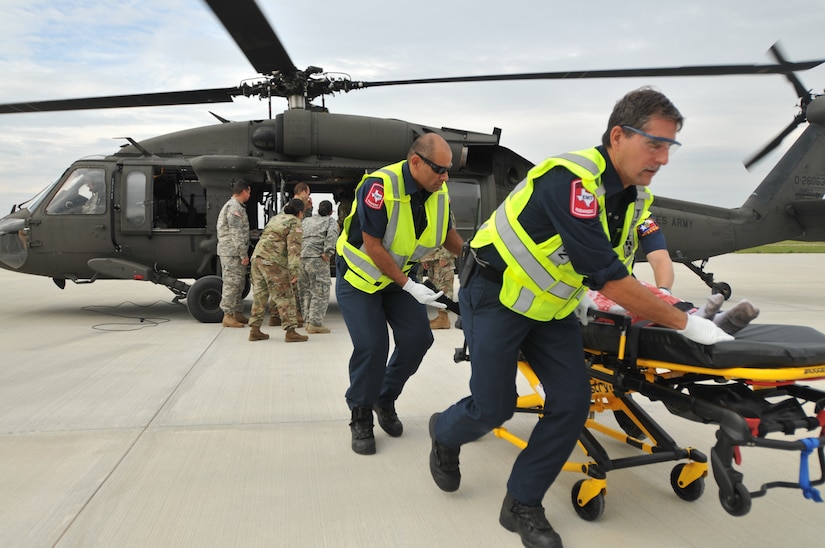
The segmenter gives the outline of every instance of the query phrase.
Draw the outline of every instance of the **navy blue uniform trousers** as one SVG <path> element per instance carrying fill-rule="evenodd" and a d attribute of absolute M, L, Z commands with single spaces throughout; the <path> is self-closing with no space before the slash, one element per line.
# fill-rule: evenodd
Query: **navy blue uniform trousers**
<path fill-rule="evenodd" d="M 394 402 L 401 393 L 406 382 L 417 370 L 424 356 L 434 341 L 426 309 L 409 294 L 394 283 L 383 289 L 372 294 L 366 293 L 354 287 L 342 277 L 347 266 L 339 259 L 336 263 L 336 297 L 353 345 L 353 351 L 349 364 L 350 385 L 346 393 L 346 400 L 350 410 L 357 406 L 370 407 L 374 405 Z M 388 323 L 392 330 L 395 348 L 388 362 L 389 346 Z"/>
<path fill-rule="evenodd" d="M 517 401 L 516 380 L 518 355 L 520 350 L 541 382 L 546 394 L 544 415 L 536 424 L 525 448 L 516 459 L 507 486 L 508 492 L 521 503 L 532 506 L 540 505 L 544 496 L 573 450 L 589 413 L 591 390 L 585 364 L 579 323 L 574 315 L 558 320 L 543 322 L 530 319 L 505 308 L 499 301 L 500 283 L 486 279 L 476 272 L 459 291 L 461 320 L 471 360 L 470 396 L 459 401 L 440 415 L 435 426 L 435 439 L 446 447 L 457 449 L 462 445 L 475 440 L 501 425 L 513 416 Z"/>

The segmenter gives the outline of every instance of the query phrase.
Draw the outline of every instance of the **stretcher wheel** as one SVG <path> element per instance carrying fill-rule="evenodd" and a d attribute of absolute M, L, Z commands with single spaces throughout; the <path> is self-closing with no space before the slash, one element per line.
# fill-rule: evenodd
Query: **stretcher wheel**
<path fill-rule="evenodd" d="M 587 521 L 594 521 L 600 518 L 604 512 L 605 506 L 605 498 L 603 493 L 598 494 L 583 506 L 579 505 L 579 494 L 582 486 L 586 480 L 582 479 L 575 483 L 572 490 L 572 504 L 577 514 L 583 519 Z"/>
<path fill-rule="evenodd" d="M 691 502 L 697 500 L 703 495 L 705 487 L 704 478 L 699 478 L 688 484 L 683 487 L 679 485 L 678 481 L 681 473 L 686 465 L 685 463 L 680 463 L 673 468 L 670 477 L 671 485 L 676 495 L 683 500 Z"/>
<path fill-rule="evenodd" d="M 750 511 L 752 502 L 750 493 L 744 485 L 738 482 L 734 486 L 734 495 L 730 497 L 725 497 L 720 489 L 719 496 L 720 502 L 723 507 L 730 515 L 737 516 L 744 516 Z"/>

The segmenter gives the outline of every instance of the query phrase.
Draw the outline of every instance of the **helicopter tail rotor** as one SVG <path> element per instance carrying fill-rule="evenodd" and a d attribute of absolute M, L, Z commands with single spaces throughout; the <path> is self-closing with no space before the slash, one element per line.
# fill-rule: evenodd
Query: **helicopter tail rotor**
<path fill-rule="evenodd" d="M 744 165 L 748 169 L 781 144 L 782 141 L 800 125 L 807 120 L 807 107 L 814 98 L 812 91 L 804 87 L 804 86 L 794 72 L 782 72 L 794 88 L 800 100 L 800 111 L 788 126 L 758 152 L 746 161 Z M 769 50 L 770 53 L 780 66 L 790 67 L 791 63 L 785 57 L 778 43 L 775 43 Z"/>

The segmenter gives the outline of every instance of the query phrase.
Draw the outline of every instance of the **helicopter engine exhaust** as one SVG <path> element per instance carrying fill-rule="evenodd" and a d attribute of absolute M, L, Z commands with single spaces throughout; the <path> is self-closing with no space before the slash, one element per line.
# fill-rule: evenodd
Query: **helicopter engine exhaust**
<path fill-rule="evenodd" d="M 397 120 L 378 119 L 364 116 L 332 114 L 305 110 L 289 110 L 275 117 L 275 124 L 261 125 L 252 132 L 252 144 L 258 148 L 292 157 L 337 157 L 375 161 L 384 161 L 389 158 L 403 158 L 419 133 L 414 130 L 416 126 Z M 358 135 L 358 139 L 351 139 L 352 135 Z"/>

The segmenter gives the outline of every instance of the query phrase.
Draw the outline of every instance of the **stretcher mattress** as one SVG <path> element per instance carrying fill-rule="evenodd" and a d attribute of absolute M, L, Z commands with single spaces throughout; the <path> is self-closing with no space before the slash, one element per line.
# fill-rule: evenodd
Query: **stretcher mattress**
<path fill-rule="evenodd" d="M 628 330 L 626 355 L 639 359 L 653 360 L 714 369 L 745 368 L 769 368 L 802 367 L 822 365 L 825 376 L 825 334 L 809 327 L 788 325 L 752 324 L 735 334 L 735 340 L 722 342 L 709 346 L 702 345 L 689 340 L 671 329 L 651 326 L 633 326 Z M 587 326 L 582 326 L 582 335 L 585 348 L 608 353 L 616 353 L 619 346 L 620 331 L 616 326 L 591 321 Z"/>

